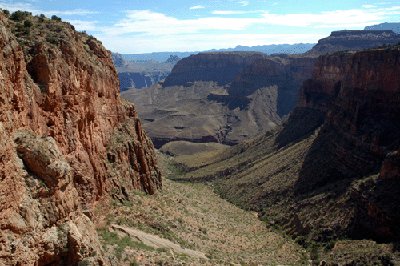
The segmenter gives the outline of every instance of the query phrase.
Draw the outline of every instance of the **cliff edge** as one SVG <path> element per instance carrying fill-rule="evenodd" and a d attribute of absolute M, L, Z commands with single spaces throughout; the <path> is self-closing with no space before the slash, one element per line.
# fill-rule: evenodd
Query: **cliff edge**
<path fill-rule="evenodd" d="M 152 144 L 141 127 L 141 123 L 132 104 L 121 104 L 118 76 L 109 52 L 93 37 L 75 31 L 73 26 L 59 20 L 33 16 L 26 12 L 21 12 L 20 20 L 31 20 L 32 26 L 22 26 L 21 21 L 8 19 L 4 14 L 0 14 L 0 87 L 0 136 L 0 184 L 0 264 L 13 265 L 75 265 L 84 258 L 96 266 L 104 264 L 97 235 L 91 220 L 91 213 L 97 202 L 107 197 L 126 198 L 129 190 L 140 189 L 150 194 L 161 187 L 161 176 Z"/>

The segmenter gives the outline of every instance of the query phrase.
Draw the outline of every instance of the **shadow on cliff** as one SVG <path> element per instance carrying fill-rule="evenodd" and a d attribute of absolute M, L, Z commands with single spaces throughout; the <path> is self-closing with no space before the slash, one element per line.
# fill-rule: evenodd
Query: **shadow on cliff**
<path fill-rule="evenodd" d="M 313 134 L 315 130 L 323 124 L 325 116 L 324 112 L 318 110 L 314 110 L 307 108 L 302 108 L 298 107 L 293 110 L 288 119 L 283 125 L 283 127 L 276 139 L 275 143 L 279 149 L 288 145 L 292 143 L 293 144 L 299 142 Z"/>
<path fill-rule="evenodd" d="M 334 201 L 344 197 L 346 193 L 350 193 L 350 201 L 354 206 L 354 216 L 351 223 L 344 230 L 348 236 L 354 239 L 371 239 L 383 243 L 388 243 L 398 240 L 400 233 L 399 223 L 400 219 L 399 195 L 400 183 L 397 166 L 400 161 L 396 154 L 393 160 L 385 154 L 389 151 L 396 151 L 399 146 L 400 121 L 397 119 L 398 113 L 383 111 L 382 106 L 375 107 L 369 104 L 358 107 L 358 112 L 354 119 L 349 119 L 349 115 L 341 110 L 337 112 L 333 111 L 323 124 L 324 118 L 324 113 L 311 109 L 301 110 L 297 108 L 276 140 L 281 147 L 306 138 L 315 131 L 317 135 L 306 155 L 294 186 L 294 195 L 297 200 L 311 198 L 317 195 L 328 195 Z M 386 168 L 394 168 L 391 178 L 381 177 L 384 163 L 389 164 Z M 298 117 L 300 111 L 304 114 L 304 118 Z M 307 123 L 307 129 L 299 129 Z M 355 124 L 349 125 L 345 123 L 351 121 Z M 350 134 L 352 128 L 357 133 Z"/>
<path fill-rule="evenodd" d="M 264 88 L 276 86 L 278 87 L 277 94 L 277 114 L 282 117 L 288 114 L 295 108 L 297 102 L 298 94 L 302 83 L 296 83 L 290 75 L 286 73 L 281 75 L 273 75 L 275 76 L 264 74 L 266 75 L 242 74 L 241 77 L 242 81 L 236 81 L 231 83 L 233 84 L 228 85 L 228 91 L 230 95 L 235 95 L 243 97 L 246 97 L 251 95 L 261 88 Z"/>

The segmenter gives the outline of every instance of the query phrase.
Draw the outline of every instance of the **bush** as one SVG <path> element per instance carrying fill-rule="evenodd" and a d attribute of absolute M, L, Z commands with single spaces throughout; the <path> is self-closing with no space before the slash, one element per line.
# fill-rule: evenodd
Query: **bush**
<path fill-rule="evenodd" d="M 33 25 L 32 21 L 30 20 L 25 20 L 24 22 L 24 26 L 28 28 L 32 27 Z"/>
<path fill-rule="evenodd" d="M 54 44 L 58 44 L 58 40 L 59 41 L 57 37 L 51 36 L 52 37 L 48 37 L 47 36 L 46 41 L 51 43 Z"/>
<path fill-rule="evenodd" d="M 41 14 L 39 18 L 39 22 L 44 22 L 45 18 L 46 18 L 44 14 Z"/>
<path fill-rule="evenodd" d="M 3 14 L 6 14 L 4 15 L 9 16 L 10 14 L 11 13 L 7 10 L 3 10 Z"/>
<path fill-rule="evenodd" d="M 23 21 L 26 17 L 27 16 L 32 13 L 27 12 L 23 12 L 19 10 L 11 14 L 10 19 L 16 21 Z"/>
<path fill-rule="evenodd" d="M 60 19 L 62 18 L 57 17 L 59 16 L 53 15 L 51 18 L 51 20 L 59 22 L 63 21 Z"/>

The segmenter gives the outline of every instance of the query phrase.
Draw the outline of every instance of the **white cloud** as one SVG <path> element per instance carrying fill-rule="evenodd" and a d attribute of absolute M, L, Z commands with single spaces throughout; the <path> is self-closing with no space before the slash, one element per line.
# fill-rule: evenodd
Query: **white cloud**
<path fill-rule="evenodd" d="M 48 11 L 44 12 L 44 13 L 60 15 L 82 15 L 95 14 L 99 14 L 99 12 L 89 11 L 90 10 L 77 9 L 73 9 L 75 10 L 59 11 Z"/>
<path fill-rule="evenodd" d="M 275 14 L 262 11 L 227 11 L 215 10 L 211 14 L 220 15 L 243 14 L 250 12 L 263 12 L 261 16 L 240 18 L 228 17 L 212 17 L 187 19 L 183 20 L 148 10 L 136 10 L 126 11 L 126 17 L 111 27 L 101 29 L 101 35 L 95 34 L 109 49 L 125 53 L 132 52 L 139 53 L 174 50 L 185 51 L 191 51 L 232 47 L 236 45 L 246 45 L 250 46 L 277 43 L 315 42 L 319 39 L 328 35 L 293 34 L 293 30 L 290 34 L 246 34 L 245 30 L 252 26 L 269 27 L 273 25 L 296 27 L 325 28 L 331 28 L 335 30 L 357 28 L 361 28 L 384 21 L 388 16 L 399 13 L 399 6 L 389 8 L 381 8 L 338 10 L 329 12 L 297 14 Z M 226 34 L 225 30 L 238 31 L 238 34 Z M 94 23 L 87 26 L 94 27 Z"/>
<path fill-rule="evenodd" d="M 272 25 L 299 27 L 326 28 L 340 28 L 344 26 L 348 27 L 362 27 L 367 26 L 373 23 L 384 21 L 388 14 L 398 14 L 399 6 L 386 9 L 362 9 L 340 10 L 315 14 L 274 14 L 266 12 L 259 17 L 252 18 L 212 17 L 189 19 L 182 20 L 159 13 L 156 13 L 149 10 L 135 10 L 127 11 L 126 18 L 122 19 L 112 27 L 104 30 L 106 34 L 114 35 L 123 34 L 144 34 L 161 36 L 166 35 L 189 34 L 198 34 L 203 33 L 208 30 L 233 30 L 238 31 L 247 29 L 251 25 L 259 24 L 263 26 Z M 226 11 L 214 10 L 212 14 L 226 15 L 252 13 L 261 11 Z"/>
<path fill-rule="evenodd" d="M 244 14 L 247 12 L 243 11 L 228 11 L 216 10 L 211 12 L 212 14 L 223 15 L 238 14 Z"/>
<path fill-rule="evenodd" d="M 202 9 L 206 7 L 199 5 L 195 6 L 190 7 L 190 9 Z"/>
<path fill-rule="evenodd" d="M 95 25 L 99 22 L 97 21 L 91 21 L 73 20 L 66 20 L 68 19 L 64 20 L 67 21 L 71 23 L 75 28 L 76 30 L 81 31 L 85 30 L 86 31 L 98 31 L 100 28 L 97 26 Z"/>
<path fill-rule="evenodd" d="M 211 14 L 222 15 L 240 14 L 259 13 L 265 12 L 265 10 L 261 10 L 245 11 L 241 11 L 225 10 L 215 10 L 211 12 Z"/>
<path fill-rule="evenodd" d="M 32 5 L 28 3 L 6 3 L 2 1 L 0 3 L 0 7 L 4 10 L 9 10 L 10 12 L 14 12 L 18 10 L 31 12 L 36 14 L 37 13 L 35 12 L 39 10 L 34 9 Z"/>
<path fill-rule="evenodd" d="M 390 14 L 397 14 L 397 12 L 392 12 L 388 9 L 382 10 L 364 10 L 354 9 L 352 10 L 340 10 L 328 12 L 323 12 L 319 14 L 286 14 L 282 15 L 272 14 L 267 13 L 263 15 L 265 19 L 265 23 L 274 25 L 289 26 L 297 26 L 321 28 L 324 27 L 340 27 L 340 25 L 348 25 L 353 24 L 362 25 L 366 25 L 380 21 L 384 20 L 385 17 Z"/>
<path fill-rule="evenodd" d="M 400 10 L 400 6 L 395 6 L 390 8 L 386 8 L 384 9 L 390 11 L 395 10 Z"/>
<path fill-rule="evenodd" d="M 236 2 L 238 3 L 242 5 L 242 6 L 246 6 L 250 4 L 249 3 L 248 1 L 239 1 L 241 2 Z"/>
<path fill-rule="evenodd" d="M 366 8 L 375 8 L 378 6 L 370 5 L 364 5 L 361 7 Z"/>
<path fill-rule="evenodd" d="M 126 37 L 118 36 L 114 37 L 94 34 L 94 36 L 102 41 L 107 48 L 113 51 L 117 51 L 120 53 L 142 53 L 168 51 L 198 51 L 234 47 L 238 45 L 251 46 L 274 44 L 287 43 L 291 44 L 303 42 L 304 43 L 316 42 L 320 39 L 326 37 L 326 35 L 314 34 L 224 34 L 212 35 L 208 34 L 186 35 L 179 35 L 171 36 L 167 35 L 159 36 L 137 36 Z"/>
<path fill-rule="evenodd" d="M 260 20 L 256 18 L 227 18 L 215 17 L 201 18 L 182 20 L 159 13 L 152 12 L 149 10 L 134 10 L 132 11 L 127 11 L 127 17 L 116 24 L 106 32 L 109 34 L 114 35 L 132 33 L 145 33 L 153 35 L 188 34 L 198 33 L 207 30 L 244 30 L 250 25 L 258 22 Z"/>
<path fill-rule="evenodd" d="M 54 10 L 49 11 L 45 11 L 38 9 L 34 8 L 31 4 L 27 3 L 13 3 L 15 4 L 0 2 L 0 7 L 4 10 L 6 9 L 10 11 L 10 12 L 14 12 L 18 10 L 31 12 L 34 15 L 41 14 L 45 14 L 46 16 L 59 15 L 59 16 L 64 15 L 83 15 L 94 14 L 98 14 L 98 12 L 89 11 L 89 10 L 78 9 L 62 11 Z"/>

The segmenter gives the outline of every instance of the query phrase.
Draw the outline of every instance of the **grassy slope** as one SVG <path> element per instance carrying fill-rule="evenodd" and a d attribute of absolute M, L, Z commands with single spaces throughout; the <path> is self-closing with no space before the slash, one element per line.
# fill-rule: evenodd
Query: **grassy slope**
<path fill-rule="evenodd" d="M 139 192 L 131 195 L 131 201 L 122 203 L 115 201 L 108 206 L 104 205 L 96 210 L 97 224 L 102 236 L 106 256 L 120 265 L 128 264 L 135 261 L 141 265 L 146 263 L 160 265 L 179 265 L 184 262 L 193 265 L 230 265 L 234 264 L 249 265 L 298 265 L 307 264 L 309 254 L 292 241 L 277 233 L 272 229 L 267 229 L 264 223 L 257 219 L 257 213 L 242 210 L 215 194 L 209 186 L 198 183 L 183 183 L 165 179 L 162 191 L 158 192 L 153 196 L 145 195 Z M 109 227 L 110 223 L 116 223 L 134 228 L 169 239 L 183 247 L 206 253 L 209 260 L 200 259 L 180 254 L 176 254 L 172 251 L 159 249 L 155 250 L 139 244 L 135 241 L 129 242 L 124 234 L 109 233 Z M 159 155 L 162 172 L 168 177 L 173 177 L 179 175 L 171 165 L 173 158 Z"/>

